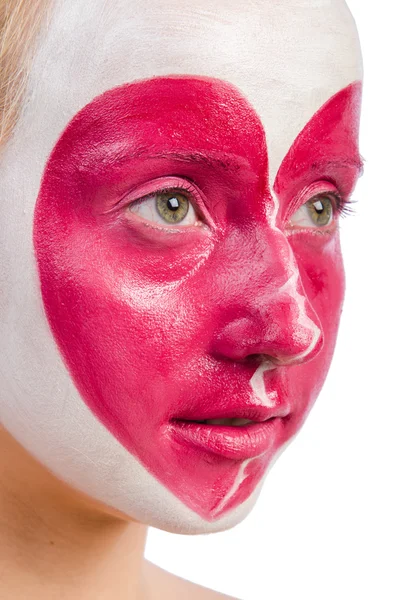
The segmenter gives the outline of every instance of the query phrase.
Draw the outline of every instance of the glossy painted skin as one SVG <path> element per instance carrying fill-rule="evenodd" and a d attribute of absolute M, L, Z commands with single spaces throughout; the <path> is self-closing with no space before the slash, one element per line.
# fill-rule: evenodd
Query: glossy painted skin
<path fill-rule="evenodd" d="M 336 216 L 327 227 L 297 227 L 291 219 L 298 209 L 319 192 L 339 192 L 343 202 L 350 196 L 361 167 L 357 145 L 360 84 L 352 84 L 331 98 L 312 118 L 296 140 L 280 166 L 272 191 L 269 182 L 266 136 L 259 116 L 235 86 L 208 77 L 168 77 L 122 85 L 96 98 L 77 114 L 62 134 L 47 164 L 35 211 L 34 241 L 46 314 L 60 350 L 84 401 L 121 444 L 141 461 L 146 469 L 193 511 L 208 521 L 217 519 L 249 498 L 276 453 L 297 431 L 321 388 L 332 357 L 343 299 L 344 279 Z M 217 435 L 207 448 L 188 443 L 172 419 L 198 420 L 236 415 L 262 421 L 265 417 L 280 416 L 259 452 L 249 451 L 240 439 L 222 439 L 228 450 L 217 447 Z M 197 225 L 168 226 L 149 222 L 129 208 L 156 191 L 177 187 L 186 191 L 197 209 Z"/>
<path fill-rule="evenodd" d="M 282 435 L 295 431 L 318 393 L 330 359 L 336 331 L 338 296 L 343 285 L 337 236 L 298 232 L 297 225 L 302 222 L 301 198 L 293 189 L 305 184 L 306 161 L 285 158 L 301 132 L 312 119 L 318 132 L 307 130 L 305 147 L 316 152 L 314 178 L 329 177 L 345 192 L 353 179 L 348 168 L 356 141 L 355 116 L 343 106 L 344 90 L 362 78 L 361 54 L 355 26 L 344 0 L 251 0 L 247 11 L 238 0 L 198 0 L 188 5 L 180 0 L 150 0 L 150 11 L 147 0 L 53 0 L 48 27 L 38 41 L 18 124 L 0 159 L 0 217 L 2 236 L 0 247 L 0 422 L 23 447 L 62 481 L 120 515 L 177 533 L 208 533 L 227 529 L 242 521 L 254 505 L 263 481 L 257 476 L 267 460 L 253 458 L 254 454 L 280 455 Z M 228 112 L 233 163 L 245 152 L 252 174 L 263 182 L 244 186 L 244 177 L 174 156 L 178 171 L 160 169 L 162 185 L 193 178 L 199 225 L 171 234 L 137 224 L 149 204 L 135 196 L 151 193 L 156 164 L 141 160 L 139 169 L 148 169 L 149 182 L 137 187 L 130 179 L 131 208 L 99 209 L 102 200 L 122 197 L 123 163 L 116 170 L 115 143 L 123 154 L 142 128 L 127 123 L 131 110 L 118 114 L 95 115 L 110 152 L 101 144 L 102 156 L 111 169 L 96 169 L 92 142 L 95 126 L 79 132 L 78 119 L 119 86 L 128 86 L 138 99 L 138 82 L 171 75 L 186 78 L 208 77 L 225 82 L 213 89 L 218 95 L 230 89 L 221 110 Z M 167 421 L 183 409 L 185 418 L 241 415 L 262 422 L 276 412 L 291 412 L 290 417 L 238 428 Z M 191 141 L 195 123 L 189 124 L 188 147 L 174 141 L 179 153 L 207 143 L 224 144 L 206 94 L 202 114 L 209 118 L 199 129 L 207 132 Z M 333 111 L 340 142 L 332 144 L 321 119 L 313 116 L 340 91 Z M 291 337 L 287 325 L 294 321 L 302 337 L 288 358 L 297 363 L 311 352 L 314 360 L 286 366 Z M 265 324 L 264 301 L 275 322 L 281 323 L 287 343 Z M 56 326 L 57 312 L 65 315 L 78 340 Z M 167 397 L 155 388 L 160 373 L 167 375 Z M 289 277 L 283 288 L 270 287 L 271 271 L 279 284 L 283 270 Z M 250 211 L 239 205 L 230 189 L 239 189 Z M 271 299 L 278 300 L 297 312 L 289 317 Z M 65 161 L 55 185 L 55 156 Z M 175 354 L 162 362 L 167 339 Z M 134 417 L 151 436 L 132 430 Z M 199 209 L 217 191 L 219 202 Z M 145 379 L 146 397 L 132 378 Z M 146 254 L 144 272 L 133 256 Z M 318 192 L 318 185 L 306 189 L 305 197 Z M 261 363 L 265 340 L 270 355 Z M 81 359 L 69 357 L 75 344 Z M 263 214 L 257 202 L 261 185 Z M 139 334 L 139 323 L 152 334 Z M 246 140 L 255 133 L 258 146 Z M 45 202 L 43 191 L 55 193 Z M 155 443 L 159 439 L 159 454 L 154 457 Z M 63 227 L 74 235 L 64 239 Z M 66 146 L 69 133 L 75 148 Z M 315 134 L 321 143 L 306 141 Z M 334 155 L 344 167 L 335 168 Z M 55 278 L 66 272 L 64 283 Z M 211 463 L 203 477 L 205 460 Z M 221 464 L 217 481 L 215 463 Z M 275 204 L 268 203 L 270 190 Z"/>

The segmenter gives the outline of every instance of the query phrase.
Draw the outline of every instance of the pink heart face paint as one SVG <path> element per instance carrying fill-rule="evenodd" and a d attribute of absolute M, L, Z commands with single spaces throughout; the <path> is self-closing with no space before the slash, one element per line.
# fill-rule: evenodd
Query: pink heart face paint
<path fill-rule="evenodd" d="M 249 498 L 275 454 L 298 429 L 319 392 L 329 366 L 335 342 L 343 296 L 344 281 L 337 226 L 337 213 L 352 191 L 360 169 L 357 138 L 360 85 L 355 83 L 339 91 L 317 112 L 296 139 L 278 171 L 273 191 L 269 181 L 266 135 L 261 120 L 246 98 L 231 84 L 215 79 L 188 76 L 157 78 L 116 87 L 93 100 L 73 118 L 55 146 L 47 164 L 35 210 L 34 243 L 46 315 L 61 353 L 84 402 L 116 439 L 166 488 L 206 521 L 216 520 Z M 234 418 L 254 421 L 247 424 L 207 423 L 203 421 Z"/>
<path fill-rule="evenodd" d="M 232 527 L 247 515 L 258 495 L 263 473 L 304 419 L 321 386 L 331 359 L 343 293 L 343 278 L 336 217 L 350 193 L 359 169 L 356 132 L 361 58 L 355 26 L 344 0 L 252 1 L 248 12 L 235 0 L 216 5 L 208 0 L 199 0 L 186 11 L 179 0 L 144 1 L 56 0 L 30 69 L 25 101 L 17 128 L 0 159 L 1 283 L 0 306 L 1 423 L 29 452 L 60 479 L 95 500 L 141 522 L 179 533 L 208 533 Z"/>

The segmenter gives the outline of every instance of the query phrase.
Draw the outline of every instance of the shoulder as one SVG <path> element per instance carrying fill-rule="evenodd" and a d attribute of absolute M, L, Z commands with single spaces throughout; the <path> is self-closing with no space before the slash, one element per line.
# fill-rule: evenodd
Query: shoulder
<path fill-rule="evenodd" d="M 153 598 L 161 598 L 165 600 L 169 599 L 176 600 L 186 600 L 187 597 L 190 600 L 240 600 L 238 599 L 215 591 L 189 581 L 171 573 L 146 560 L 145 563 L 145 571 L 147 580 L 150 581 L 151 591 Z"/>

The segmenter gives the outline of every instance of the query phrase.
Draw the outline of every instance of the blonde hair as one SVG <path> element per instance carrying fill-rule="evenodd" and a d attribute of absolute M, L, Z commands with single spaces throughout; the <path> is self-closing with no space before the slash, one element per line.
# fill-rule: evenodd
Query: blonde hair
<path fill-rule="evenodd" d="M 9 138 L 17 121 L 20 111 L 30 64 L 34 52 L 35 42 L 44 20 L 48 14 L 47 8 L 51 0 L 0 0 L 0 147 L 2 147 Z"/>

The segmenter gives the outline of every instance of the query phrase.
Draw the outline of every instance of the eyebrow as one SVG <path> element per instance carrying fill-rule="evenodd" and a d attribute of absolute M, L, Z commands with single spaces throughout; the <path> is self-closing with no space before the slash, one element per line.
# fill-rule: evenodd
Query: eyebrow
<path fill-rule="evenodd" d="M 354 168 L 359 171 L 360 178 L 364 172 L 364 160 L 361 156 L 358 160 L 346 158 L 346 159 L 331 160 L 327 160 L 315 162 L 311 164 L 311 169 L 314 170 L 323 169 L 328 167 L 345 168 Z"/>
<path fill-rule="evenodd" d="M 225 154 L 221 157 L 215 156 L 211 153 L 207 154 L 196 152 L 163 152 L 153 155 L 147 154 L 143 150 L 143 154 L 146 154 L 147 158 L 164 159 L 171 159 L 186 163 L 194 163 L 203 164 L 215 168 L 221 168 L 228 171 L 235 171 L 239 169 L 241 165 L 239 165 L 237 160 Z"/>

